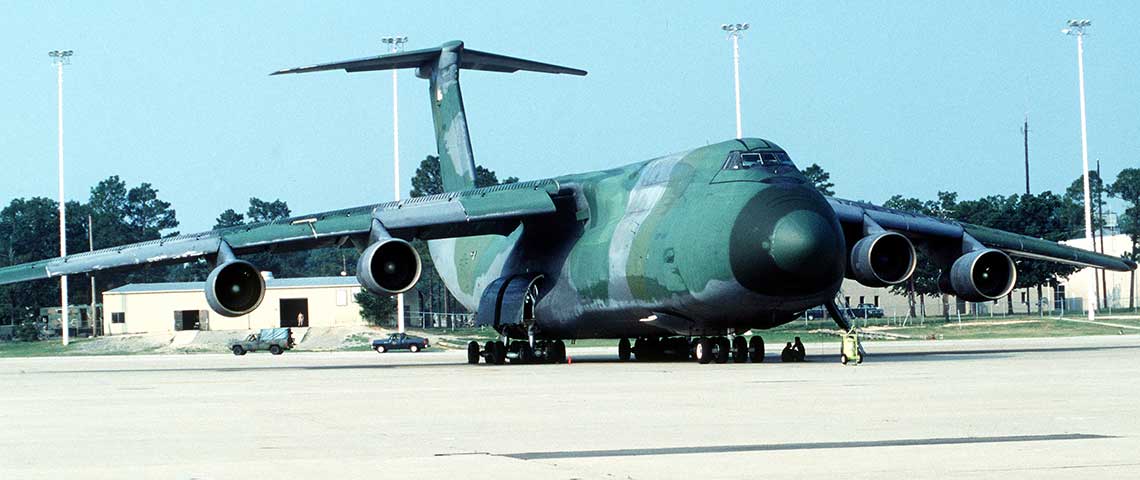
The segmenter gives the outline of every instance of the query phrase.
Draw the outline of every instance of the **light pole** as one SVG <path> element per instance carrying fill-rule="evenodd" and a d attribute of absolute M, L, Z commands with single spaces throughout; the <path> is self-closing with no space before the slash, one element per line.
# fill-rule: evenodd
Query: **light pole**
<path fill-rule="evenodd" d="M 394 200 L 399 201 L 401 197 L 399 158 L 398 95 L 398 84 L 397 69 L 392 69 L 393 111 L 393 148 L 394 170 Z M 407 36 L 382 37 L 382 42 L 389 45 L 389 53 L 395 53 L 402 51 L 408 39 Z M 397 294 L 397 328 L 400 333 L 405 332 L 404 301 L 403 294 Z"/>
<path fill-rule="evenodd" d="M 736 132 L 736 138 L 742 138 L 740 95 L 739 56 L 739 38 L 749 27 L 749 23 L 722 24 L 721 28 L 728 33 L 733 45 L 733 56 L 734 74 L 735 96 Z"/>
<path fill-rule="evenodd" d="M 66 241 L 66 211 L 64 191 L 63 106 L 63 66 L 69 64 L 74 51 L 69 50 L 54 50 L 49 52 L 52 62 L 57 68 L 57 110 L 58 144 L 59 227 L 60 235 L 60 256 L 65 258 L 67 254 Z M 69 342 L 69 329 L 70 323 L 68 307 L 68 289 L 67 276 L 63 274 L 60 278 L 61 284 L 61 321 L 62 345 L 67 346 Z"/>
<path fill-rule="evenodd" d="M 1081 126 L 1082 158 L 1083 166 L 1082 170 L 1084 197 L 1084 214 L 1086 239 L 1095 252 L 1095 246 L 1092 242 L 1091 201 L 1088 157 L 1085 92 L 1083 69 L 1083 38 L 1085 34 L 1084 28 L 1092 25 L 1088 19 L 1072 19 L 1067 22 L 1068 28 L 1062 29 L 1063 33 L 1077 38 L 1077 46 Z M 1094 320 L 1097 297 L 1095 292 L 1096 284 L 1095 268 L 1089 268 L 1088 297 L 1090 301 L 1086 307 L 1088 320 Z"/>

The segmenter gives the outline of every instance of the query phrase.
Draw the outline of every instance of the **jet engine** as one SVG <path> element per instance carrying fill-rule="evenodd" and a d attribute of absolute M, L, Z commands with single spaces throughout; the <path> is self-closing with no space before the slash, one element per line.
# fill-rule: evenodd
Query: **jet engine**
<path fill-rule="evenodd" d="M 972 302 L 980 302 L 994 300 L 1006 295 L 1011 291 L 1015 284 L 1017 275 L 1015 265 L 1011 258 L 1003 252 L 993 249 L 979 249 L 964 255 L 955 260 L 950 269 L 949 276 L 949 282 L 952 289 L 959 298 Z"/>
<path fill-rule="evenodd" d="M 258 269 L 249 262 L 235 259 L 231 259 L 222 263 L 212 270 L 206 281 L 205 292 L 207 301 L 212 310 L 221 315 L 228 317 L 236 317 L 249 313 L 259 306 L 264 296 L 265 288 L 265 282 Z"/>
<path fill-rule="evenodd" d="M 878 232 L 863 237 L 853 247 L 850 254 L 851 276 L 860 283 L 869 287 L 883 287 L 904 282 L 911 276 L 916 266 L 916 255 L 914 246 L 907 237 L 896 232 Z"/>
<path fill-rule="evenodd" d="M 393 295 L 409 291 L 419 280 L 422 266 L 420 257 L 415 249 L 406 241 L 389 237 L 374 242 L 363 251 L 357 265 L 357 278 L 365 289 L 378 295 Z"/>

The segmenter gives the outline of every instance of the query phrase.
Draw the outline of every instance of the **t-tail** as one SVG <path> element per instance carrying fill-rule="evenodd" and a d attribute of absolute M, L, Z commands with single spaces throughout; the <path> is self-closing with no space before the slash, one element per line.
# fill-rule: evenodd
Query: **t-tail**
<path fill-rule="evenodd" d="M 585 75 L 587 71 L 466 49 L 461 41 L 451 41 L 439 47 L 276 71 L 272 75 L 343 69 L 347 72 L 355 72 L 415 68 L 417 77 L 429 79 L 429 91 L 444 191 L 458 191 L 475 187 L 475 166 L 459 81 L 459 69 L 467 69 L 511 73 L 521 70 L 557 74 Z"/>

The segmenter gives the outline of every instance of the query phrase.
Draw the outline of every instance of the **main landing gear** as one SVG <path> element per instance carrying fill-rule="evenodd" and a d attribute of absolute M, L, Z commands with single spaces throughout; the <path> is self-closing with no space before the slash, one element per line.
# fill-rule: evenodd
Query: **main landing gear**
<path fill-rule="evenodd" d="M 624 338 L 619 341 L 618 348 L 619 361 L 627 361 L 632 358 L 642 361 L 681 361 L 694 359 L 703 364 L 712 363 L 727 363 L 730 359 L 735 363 L 744 363 L 750 361 L 756 363 L 764 362 L 764 340 L 758 335 L 746 340 L 744 336 L 734 336 L 731 340 L 727 337 L 716 336 L 699 338 L 671 337 L 662 338 L 650 337 L 637 339 L 632 348 L 629 339 Z"/>
<path fill-rule="evenodd" d="M 529 341 L 516 340 L 509 343 L 500 340 L 486 342 L 481 350 L 478 342 L 473 341 L 469 342 L 467 348 L 467 363 L 476 365 L 482 357 L 487 364 L 502 365 L 508 361 L 512 364 L 551 363 L 564 363 L 567 357 L 565 343 L 561 340 L 543 340 L 535 341 L 533 347 Z"/>

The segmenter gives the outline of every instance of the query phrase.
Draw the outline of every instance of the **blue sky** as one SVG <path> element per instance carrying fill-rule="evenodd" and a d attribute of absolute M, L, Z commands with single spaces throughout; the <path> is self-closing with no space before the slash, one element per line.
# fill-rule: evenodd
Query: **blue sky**
<path fill-rule="evenodd" d="M 838 196 L 881 202 L 895 193 L 926 198 L 941 190 L 957 190 L 964 198 L 1020 192 L 1024 187 L 1020 124 L 1029 113 L 1033 190 L 1061 190 L 1081 172 L 1075 40 L 1060 33 L 1066 18 L 1081 17 L 1094 21 L 1085 45 L 1090 159 L 1101 158 L 1106 178 L 1140 162 L 1139 34 L 1135 28 L 1140 8 L 1130 2 L 458 2 L 0 2 L 0 202 L 27 196 L 56 197 L 55 74 L 46 51 L 71 48 L 77 55 L 64 74 L 68 199 L 86 200 L 90 185 L 114 173 L 133 184 L 150 181 L 177 209 L 183 233 L 208 229 L 219 212 L 229 207 L 243 211 L 250 196 L 284 199 L 299 214 L 391 199 L 391 74 L 334 72 L 269 78 L 276 69 L 382 53 L 381 36 L 407 34 L 414 49 L 461 38 L 471 48 L 587 69 L 588 77 L 465 72 L 462 79 L 477 162 L 505 175 L 530 179 L 611 167 L 734 137 L 731 46 L 718 26 L 728 21 L 753 24 L 741 43 L 744 133 L 779 142 L 802 167 L 816 162 L 832 173 Z M 404 191 L 415 164 L 435 149 L 425 82 L 401 71 L 400 122 Z"/>

